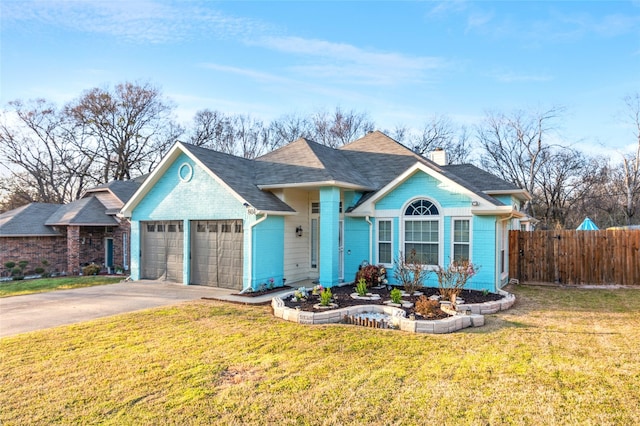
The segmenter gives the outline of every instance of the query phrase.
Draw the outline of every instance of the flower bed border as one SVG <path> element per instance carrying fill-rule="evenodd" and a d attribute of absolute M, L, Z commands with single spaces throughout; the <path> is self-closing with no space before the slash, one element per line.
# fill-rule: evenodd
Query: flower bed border
<path fill-rule="evenodd" d="M 515 303 L 515 296 L 502 290 L 497 291 L 505 297 L 500 300 L 474 304 L 462 304 L 457 306 L 457 312 L 449 318 L 434 320 L 413 320 L 405 317 L 405 311 L 399 308 L 383 305 L 357 305 L 320 312 L 310 312 L 286 307 L 282 298 L 286 298 L 289 294 L 273 298 L 271 303 L 275 317 L 302 324 L 326 324 L 343 322 L 344 317 L 366 312 L 371 312 L 387 314 L 391 317 L 390 321 L 393 326 L 403 331 L 418 333 L 443 334 L 450 333 L 469 327 L 478 327 L 483 326 L 485 322 L 484 315 L 495 313 L 499 311 L 508 309 Z"/>

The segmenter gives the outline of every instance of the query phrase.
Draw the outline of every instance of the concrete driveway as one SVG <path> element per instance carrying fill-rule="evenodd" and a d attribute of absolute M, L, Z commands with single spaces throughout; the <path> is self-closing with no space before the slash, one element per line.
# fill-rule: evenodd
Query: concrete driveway
<path fill-rule="evenodd" d="M 143 280 L 75 289 L 54 291 L 43 293 L 0 298 L 0 338 L 31 331 L 87 321 L 92 319 L 198 299 L 204 297 L 225 300 L 234 300 L 234 291 L 202 286 L 193 286 L 164 282 Z"/>

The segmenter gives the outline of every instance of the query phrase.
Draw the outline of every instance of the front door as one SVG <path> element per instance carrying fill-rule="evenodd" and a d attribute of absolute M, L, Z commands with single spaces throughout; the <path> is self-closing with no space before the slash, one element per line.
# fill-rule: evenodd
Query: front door
<path fill-rule="evenodd" d="M 113 268 L 113 238 L 105 238 L 105 267 L 111 269 Z"/>

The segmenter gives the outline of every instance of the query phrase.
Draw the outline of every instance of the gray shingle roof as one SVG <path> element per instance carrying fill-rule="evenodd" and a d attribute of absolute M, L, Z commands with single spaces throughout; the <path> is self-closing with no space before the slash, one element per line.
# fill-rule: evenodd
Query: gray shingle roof
<path fill-rule="evenodd" d="M 85 192 L 90 193 L 105 190 L 109 190 L 124 204 L 129 200 L 141 185 L 144 179 L 136 179 L 134 180 L 126 180 L 128 181 L 116 180 L 89 189 Z"/>
<path fill-rule="evenodd" d="M 256 167 L 256 162 L 254 161 L 192 145 L 183 143 L 184 147 L 190 151 L 195 157 L 220 178 L 234 191 L 238 194 L 250 204 L 259 210 L 266 211 L 295 212 L 292 208 L 268 191 L 263 191 L 258 188 L 255 181 Z"/>
<path fill-rule="evenodd" d="M 62 206 L 57 204 L 36 203 L 32 203 L 13 210 L 0 214 L 0 237 L 37 236 L 54 236 L 63 235 L 51 227 L 44 224 L 48 217 L 49 217 Z"/>
<path fill-rule="evenodd" d="M 471 165 L 461 165 L 441 166 L 421 156 L 377 130 L 338 149 L 327 147 L 303 138 L 253 160 L 246 159 L 187 144 L 182 144 L 207 167 L 248 202 L 260 210 L 291 212 L 295 211 L 270 192 L 260 187 L 316 184 L 324 182 L 334 182 L 348 185 L 366 192 L 359 202 L 363 202 L 418 162 L 468 189 L 478 196 L 497 206 L 504 204 L 486 193 L 492 191 L 518 191 L 518 188 L 491 174 Z"/>
<path fill-rule="evenodd" d="M 61 206 L 46 220 L 45 225 L 65 225 L 88 226 L 117 226 L 118 222 L 111 216 L 107 215 L 105 206 L 95 197 L 86 197 Z"/>

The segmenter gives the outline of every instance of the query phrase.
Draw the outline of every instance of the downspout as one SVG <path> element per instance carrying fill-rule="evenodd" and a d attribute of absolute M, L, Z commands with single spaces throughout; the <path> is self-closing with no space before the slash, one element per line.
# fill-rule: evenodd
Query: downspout
<path fill-rule="evenodd" d="M 238 293 L 243 294 L 251 290 L 252 288 L 251 282 L 252 280 L 253 260 L 252 256 L 253 236 L 253 228 L 260 223 L 267 219 L 268 215 L 267 213 L 264 213 L 264 216 L 252 223 L 249 227 L 249 233 L 248 256 L 250 262 L 248 274 L 248 286 Z"/>
<path fill-rule="evenodd" d="M 369 215 L 366 215 L 365 218 L 366 221 L 369 225 L 369 260 L 368 258 L 369 264 L 372 264 L 372 247 L 373 243 L 372 238 L 373 233 L 372 228 L 372 223 L 370 220 Z"/>

